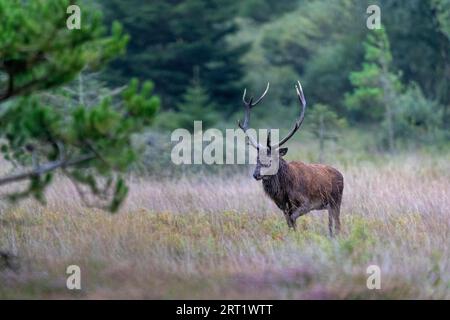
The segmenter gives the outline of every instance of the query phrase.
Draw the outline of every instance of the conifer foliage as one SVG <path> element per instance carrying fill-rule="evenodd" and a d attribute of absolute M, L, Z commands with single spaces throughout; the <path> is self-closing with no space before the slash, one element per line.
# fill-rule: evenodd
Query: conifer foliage
<path fill-rule="evenodd" d="M 70 82 L 84 69 L 99 69 L 116 56 L 124 52 L 128 39 L 119 23 L 114 23 L 110 33 L 102 24 L 101 16 L 91 8 L 83 10 L 82 28 L 78 30 L 70 30 L 66 27 L 67 9 L 75 1 L 63 0 L 29 1 L 10 0 L 0 0 L 0 141 L 2 156 L 13 165 L 13 171 L 0 176 L 0 186 L 24 180 L 28 185 L 20 185 L 18 190 L 5 195 L 13 201 L 31 195 L 41 202 L 45 202 L 44 192 L 53 180 L 56 171 L 69 177 L 85 202 L 116 212 L 128 191 L 122 175 L 137 157 L 132 141 L 133 135 L 140 132 L 149 125 L 159 106 L 159 99 L 153 95 L 153 84 L 147 81 L 141 85 L 134 79 L 123 91 L 120 99 L 105 97 L 93 104 L 85 103 L 81 100 L 77 103 L 58 104 L 47 95 L 61 95 L 60 88 Z M 6 192 L 0 190 L 3 197 Z"/>

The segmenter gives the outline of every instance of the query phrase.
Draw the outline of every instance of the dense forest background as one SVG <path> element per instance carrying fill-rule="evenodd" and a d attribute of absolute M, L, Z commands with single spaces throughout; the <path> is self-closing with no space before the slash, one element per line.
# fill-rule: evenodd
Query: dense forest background
<path fill-rule="evenodd" d="M 253 125 L 288 128 L 296 112 L 294 84 L 298 78 L 302 82 L 309 105 L 306 125 L 312 133 L 320 121 L 324 122 L 325 130 L 357 128 L 374 132 L 376 150 L 395 150 L 406 147 L 426 145 L 440 146 L 449 139 L 450 71 L 450 2 L 446 0 L 410 1 L 323 1 L 282 0 L 218 1 L 187 0 L 179 1 L 152 0 L 148 2 L 117 0 L 100 1 L 108 22 L 120 21 L 131 38 L 126 55 L 114 61 L 103 76 L 109 85 L 123 85 L 132 75 L 141 79 L 151 79 L 155 84 L 155 92 L 161 97 L 162 111 L 158 116 L 155 126 L 161 130 L 192 126 L 193 120 L 204 120 L 205 126 L 228 126 L 239 118 L 241 110 L 240 98 L 245 87 L 256 95 L 263 90 L 268 80 L 272 85 L 265 106 L 256 109 Z M 366 8 L 371 4 L 378 4 L 381 9 L 382 31 L 368 30 Z"/>
<path fill-rule="evenodd" d="M 44 191 L 51 183 L 54 172 L 58 169 L 79 187 L 113 201 L 101 207 L 117 210 L 128 192 L 125 175 L 138 169 L 157 176 L 200 171 L 226 172 L 231 166 L 177 166 L 171 162 L 171 131 L 179 127 L 193 131 L 194 120 L 203 120 L 203 128 L 234 129 L 242 115 L 242 93 L 246 87 L 250 95 L 259 95 L 270 81 L 271 88 L 263 104 L 253 110 L 251 126 L 255 128 L 279 128 L 282 135 L 292 126 L 299 109 L 294 87 L 297 80 L 301 81 L 308 104 L 304 127 L 290 142 L 291 148 L 287 158 L 310 162 L 351 163 L 363 160 L 377 161 L 391 155 L 414 152 L 424 152 L 439 155 L 448 153 L 450 137 L 450 0 L 373 1 L 277 0 L 170 0 L 96 0 L 92 1 L 52 0 L 40 1 L 0 0 L 0 151 L 14 172 L 0 178 L 0 185 L 27 180 L 28 187 L 7 197 L 16 200 L 31 195 L 44 202 Z M 80 30 L 67 28 L 68 6 L 78 4 L 82 15 Z M 367 28 L 368 6 L 377 4 L 381 11 L 381 28 L 374 30 Z"/>

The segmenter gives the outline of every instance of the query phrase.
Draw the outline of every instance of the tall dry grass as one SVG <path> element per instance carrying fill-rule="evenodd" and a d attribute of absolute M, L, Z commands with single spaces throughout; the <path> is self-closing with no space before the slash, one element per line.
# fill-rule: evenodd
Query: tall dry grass
<path fill-rule="evenodd" d="M 130 178 L 131 188 L 130 195 L 120 213 L 112 215 L 82 206 L 69 182 L 60 179 L 48 192 L 48 204 L 45 208 L 32 201 L 23 202 L 16 206 L 3 205 L 0 215 L 0 249 L 17 255 L 17 271 L 4 267 L 0 272 L 0 297 L 87 298 L 307 298 L 450 298 L 450 165 L 446 158 L 411 155 L 391 158 L 379 163 L 367 162 L 345 166 L 337 164 L 345 179 L 342 215 L 343 230 L 339 237 L 330 240 L 327 233 L 327 212 L 318 210 L 300 218 L 298 232 L 289 232 L 281 213 L 264 195 L 260 184 L 247 175 L 187 177 L 177 180 Z M 82 272 L 82 291 L 76 292 L 67 290 L 65 269 L 70 264 L 80 265 Z M 381 268 L 381 290 L 368 290 L 366 286 L 366 268 L 373 263 Z"/>

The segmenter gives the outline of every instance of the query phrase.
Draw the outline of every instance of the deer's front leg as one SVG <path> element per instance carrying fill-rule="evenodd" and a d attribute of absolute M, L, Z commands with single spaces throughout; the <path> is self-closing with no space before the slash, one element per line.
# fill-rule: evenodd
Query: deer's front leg
<path fill-rule="evenodd" d="M 296 220 L 301 216 L 309 212 L 309 206 L 308 206 L 305 204 L 301 205 L 301 206 L 293 208 L 292 209 L 290 213 L 290 218 L 292 222 L 294 230 L 295 228 L 296 230 Z"/>
<path fill-rule="evenodd" d="M 285 218 L 289 228 L 291 228 L 295 230 L 296 228 L 295 221 L 294 221 L 291 219 L 290 210 L 285 210 L 284 213 Z"/>
<path fill-rule="evenodd" d="M 290 212 L 291 214 L 292 207 L 291 207 L 289 202 L 284 202 L 286 203 L 276 203 L 278 207 L 282 210 L 289 228 L 291 229 L 291 228 L 295 230 L 295 224 L 291 217 Z"/>

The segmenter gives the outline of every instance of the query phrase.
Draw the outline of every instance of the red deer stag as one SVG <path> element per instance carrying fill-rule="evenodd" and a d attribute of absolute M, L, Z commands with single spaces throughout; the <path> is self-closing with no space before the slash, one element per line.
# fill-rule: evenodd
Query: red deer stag
<path fill-rule="evenodd" d="M 257 161 L 253 176 L 257 180 L 262 180 L 264 191 L 284 213 L 287 223 L 290 228 L 296 229 L 296 219 L 301 216 L 313 210 L 319 210 L 328 209 L 329 233 L 333 237 L 333 222 L 336 234 L 340 231 L 340 208 L 344 184 L 343 177 L 339 171 L 330 166 L 319 164 L 307 164 L 300 161 L 287 162 L 282 157 L 287 154 L 288 148 L 281 148 L 295 133 L 301 126 L 305 116 L 306 102 L 300 82 L 298 82 L 295 87 L 301 106 L 301 112 L 292 129 L 287 136 L 277 143 L 272 145 L 269 130 L 266 146 L 261 145 L 248 134 L 250 112 L 265 96 L 269 88 L 269 84 L 260 98 L 255 101 L 251 98 L 247 103 L 246 98 L 246 90 L 244 90 L 243 100 L 245 112 L 244 123 L 238 122 L 239 127 L 245 132 L 251 145 L 257 149 Z M 267 168 L 272 166 L 273 161 L 278 161 L 278 172 L 267 174 Z"/>

